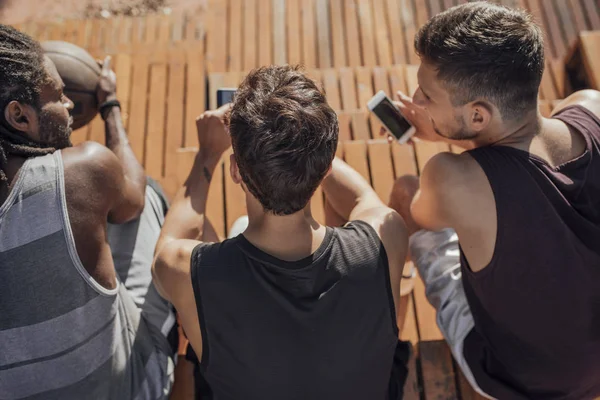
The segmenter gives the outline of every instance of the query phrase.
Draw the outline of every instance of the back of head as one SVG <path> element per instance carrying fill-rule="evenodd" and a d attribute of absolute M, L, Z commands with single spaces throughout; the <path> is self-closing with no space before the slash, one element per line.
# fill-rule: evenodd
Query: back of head
<path fill-rule="evenodd" d="M 235 158 L 243 181 L 248 190 L 262 205 L 266 211 L 278 215 L 288 215 L 302 210 L 308 203 L 314 192 L 328 171 L 334 158 L 338 140 L 338 124 L 336 114 L 328 104 L 323 93 L 316 84 L 296 67 L 286 66 L 268 66 L 251 71 L 237 91 L 230 116 L 230 131 Z"/>
<path fill-rule="evenodd" d="M 415 49 L 423 61 L 437 69 L 437 77 L 450 94 L 452 103 L 456 106 L 463 105 L 473 101 L 484 99 L 495 105 L 505 120 L 516 120 L 536 107 L 538 91 L 544 67 L 544 46 L 542 31 L 533 21 L 531 16 L 524 11 L 505 7 L 482 1 L 478 1 L 451 8 L 435 16 L 420 29 L 415 38 Z"/>

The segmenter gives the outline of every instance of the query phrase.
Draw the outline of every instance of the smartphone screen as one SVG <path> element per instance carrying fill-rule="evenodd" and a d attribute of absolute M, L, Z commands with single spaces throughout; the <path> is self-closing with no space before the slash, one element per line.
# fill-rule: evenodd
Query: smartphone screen
<path fill-rule="evenodd" d="M 236 89 L 218 89 L 217 92 L 217 109 L 225 104 L 230 103 L 233 101 L 234 94 L 235 96 Z"/>
<path fill-rule="evenodd" d="M 372 110 L 380 120 L 384 124 L 386 128 L 396 139 L 400 140 L 402 137 L 412 126 L 391 102 L 388 97 L 384 97 Z"/>

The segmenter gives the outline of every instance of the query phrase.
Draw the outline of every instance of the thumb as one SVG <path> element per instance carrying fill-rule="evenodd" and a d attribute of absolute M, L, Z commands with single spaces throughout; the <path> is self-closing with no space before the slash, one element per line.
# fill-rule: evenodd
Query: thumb
<path fill-rule="evenodd" d="M 111 68 L 111 60 L 112 60 L 111 56 L 106 56 L 103 62 L 102 67 L 102 72 L 103 74 L 107 74 L 110 72 Z"/>

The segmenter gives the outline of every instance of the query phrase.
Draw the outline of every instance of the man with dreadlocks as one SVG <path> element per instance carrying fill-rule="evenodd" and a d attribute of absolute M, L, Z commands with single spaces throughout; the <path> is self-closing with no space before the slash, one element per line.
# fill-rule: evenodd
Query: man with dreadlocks
<path fill-rule="evenodd" d="M 70 144 L 72 103 L 63 93 L 64 85 L 55 67 L 36 41 L 12 28 L 0 24 L 0 398 L 59 399 L 164 399 L 170 391 L 173 371 L 173 348 L 167 339 L 174 322 L 171 306 L 159 296 L 151 281 L 150 265 L 166 209 L 160 189 L 147 182 L 143 168 L 134 157 L 122 124 L 116 93 L 116 78 L 110 67 L 110 58 L 105 59 L 97 93 L 101 116 L 106 122 L 106 147 L 90 141 L 74 147 Z"/>

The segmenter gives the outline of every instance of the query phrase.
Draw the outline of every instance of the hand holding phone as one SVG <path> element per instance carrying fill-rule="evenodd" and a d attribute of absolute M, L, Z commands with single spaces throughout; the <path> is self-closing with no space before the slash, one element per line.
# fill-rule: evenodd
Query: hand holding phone
<path fill-rule="evenodd" d="M 237 89 L 233 88 L 219 88 L 217 91 L 217 108 L 219 108 L 225 104 L 233 102 L 232 101 Z"/>
<path fill-rule="evenodd" d="M 379 91 L 368 103 L 367 105 L 369 109 L 381 122 L 388 132 L 397 139 L 400 144 L 404 144 L 414 135 L 416 130 L 410 123 L 401 113 L 397 107 L 391 101 L 384 91 Z"/>

